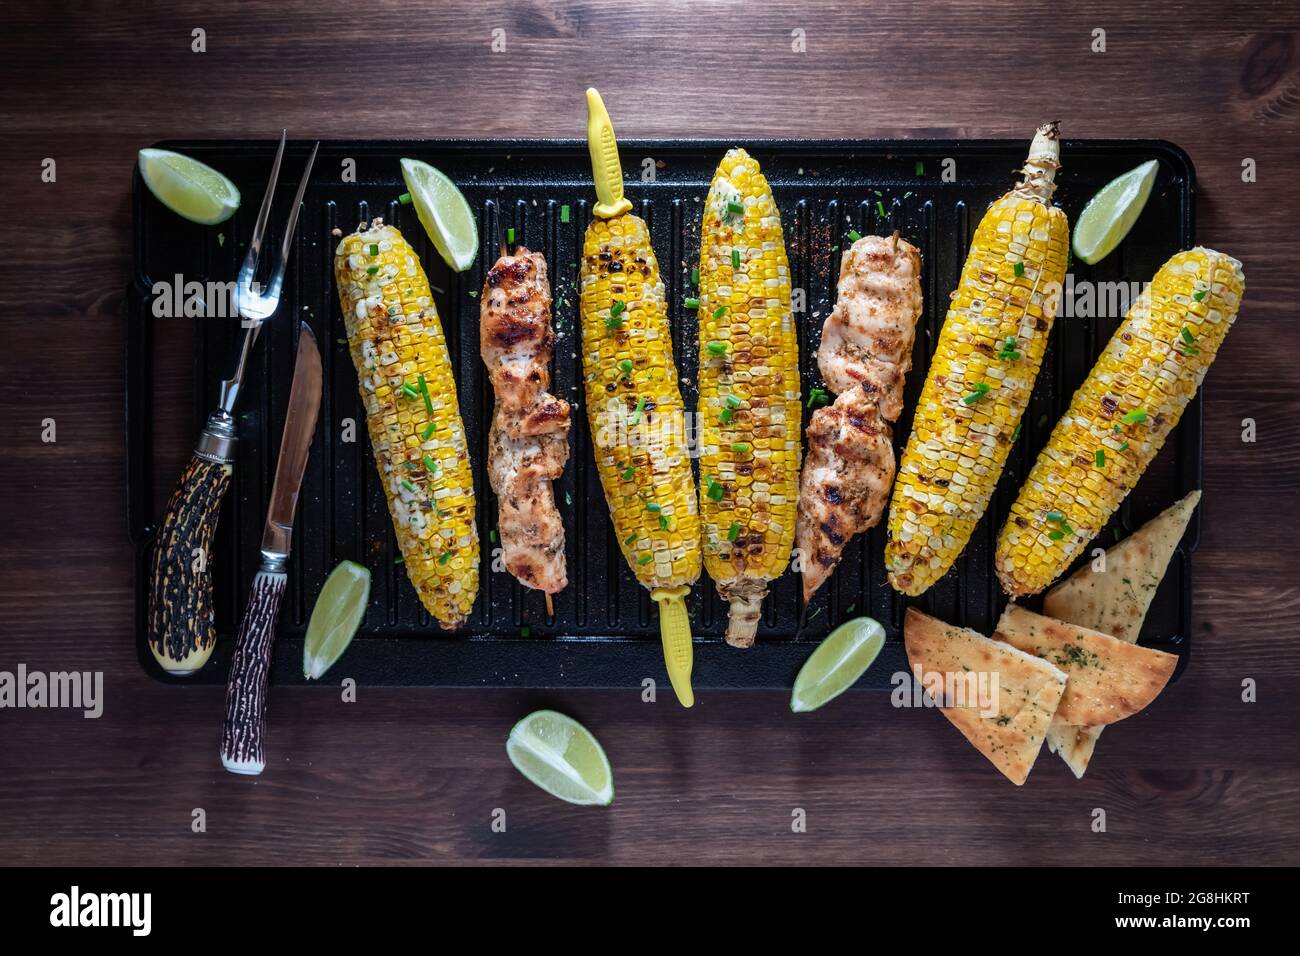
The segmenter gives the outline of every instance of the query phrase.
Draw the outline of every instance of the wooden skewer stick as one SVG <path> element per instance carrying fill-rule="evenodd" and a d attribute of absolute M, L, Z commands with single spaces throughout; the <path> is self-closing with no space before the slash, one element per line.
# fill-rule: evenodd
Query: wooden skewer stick
<path fill-rule="evenodd" d="M 554 620 L 555 616 L 555 611 L 554 611 L 552 594 L 546 591 L 545 596 L 545 602 L 548 620 Z"/>

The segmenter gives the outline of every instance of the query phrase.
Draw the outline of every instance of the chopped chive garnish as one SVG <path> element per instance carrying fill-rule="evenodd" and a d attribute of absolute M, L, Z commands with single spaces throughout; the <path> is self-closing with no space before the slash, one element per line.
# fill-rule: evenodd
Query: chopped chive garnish
<path fill-rule="evenodd" d="M 988 394 L 990 387 L 987 382 L 977 382 L 972 385 L 974 391 L 963 396 L 961 400 L 965 405 L 969 406 L 981 400 Z"/>
<path fill-rule="evenodd" d="M 513 244 L 515 240 L 515 230 L 512 226 L 507 229 L 507 241 L 509 244 Z"/>
<path fill-rule="evenodd" d="M 379 248 L 378 244 L 371 244 L 368 248 L 369 255 L 373 256 L 377 256 L 379 253 Z"/>
<path fill-rule="evenodd" d="M 828 396 L 826 390 L 819 387 L 814 387 L 810 389 L 806 407 L 810 409 L 816 404 L 822 404 L 826 402 Z"/>
<path fill-rule="evenodd" d="M 418 387 L 424 399 L 425 408 L 427 413 L 432 416 L 434 412 L 431 397 L 424 374 L 420 373 L 418 377 Z"/>
<path fill-rule="evenodd" d="M 629 420 L 629 424 L 636 425 L 640 423 L 647 399 L 643 396 L 638 399 L 637 404 L 633 413 Z"/>
<path fill-rule="evenodd" d="M 913 194 L 913 192 L 911 191 L 907 191 L 903 194 L 903 198 L 906 199 L 910 198 Z"/>
<path fill-rule="evenodd" d="M 1060 522 L 1064 520 L 1063 514 L 1058 511 L 1053 510 L 1046 513 L 1046 520 L 1049 522 Z"/>
<path fill-rule="evenodd" d="M 1018 422 L 1014 430 L 1011 439 L 1012 443 L 1013 442 L 1017 441 L 1021 433 L 1022 429 L 1022 422 Z"/>
<path fill-rule="evenodd" d="M 530 635 L 530 626 L 526 625 L 522 625 L 520 629 L 520 634 L 521 638 L 528 638 Z"/>
<path fill-rule="evenodd" d="M 923 161 L 917 160 L 915 164 L 915 174 L 919 176 L 924 175 L 925 169 Z"/>
<path fill-rule="evenodd" d="M 721 305 L 716 308 L 712 314 L 714 319 L 720 319 L 727 313 L 727 306 Z"/>
<path fill-rule="evenodd" d="M 693 286 L 698 286 L 699 282 L 699 271 L 698 267 L 693 267 L 691 273 L 691 281 Z"/>
<path fill-rule="evenodd" d="M 719 417 L 720 423 L 724 425 L 729 425 L 733 418 L 733 411 L 729 408 L 725 408 L 721 413 Z"/>
<path fill-rule="evenodd" d="M 746 442 L 735 442 L 731 444 L 731 450 L 739 454 L 743 454 L 748 453 L 751 449 L 751 445 Z"/>
<path fill-rule="evenodd" d="M 1017 261 L 1014 265 L 1013 270 L 1016 277 L 1023 277 L 1025 270 L 1023 261 Z"/>
<path fill-rule="evenodd" d="M 441 555 L 438 560 L 439 564 L 444 565 L 448 563 L 451 557 L 452 553 L 451 551 L 444 551 Z"/>
<path fill-rule="evenodd" d="M 401 392 L 410 398 L 419 397 L 419 391 L 408 383 L 404 383 L 401 388 Z"/>
<path fill-rule="evenodd" d="M 407 479 L 402 479 L 401 484 L 408 492 L 415 493 L 417 490 L 416 486 Z"/>
<path fill-rule="evenodd" d="M 700 308 L 700 299 L 693 297 L 689 297 L 684 300 L 684 305 L 686 309 L 696 310 Z"/>
<path fill-rule="evenodd" d="M 662 509 L 660 504 L 656 502 L 651 501 L 646 503 L 647 510 L 653 513 L 659 513 Z"/>
<path fill-rule="evenodd" d="M 1119 446 L 1118 451 L 1121 452 L 1127 451 L 1129 447 L 1129 443 L 1125 442 Z"/>
<path fill-rule="evenodd" d="M 725 404 L 730 408 L 737 408 L 741 406 L 742 400 L 733 394 L 727 396 L 725 399 Z"/>
<path fill-rule="evenodd" d="M 399 556 L 393 560 L 395 565 L 404 563 L 404 556 Z"/>
<path fill-rule="evenodd" d="M 439 464 L 428 455 L 424 455 L 422 461 L 427 471 L 431 474 L 436 474 L 439 468 Z"/>
<path fill-rule="evenodd" d="M 707 346 L 709 353 L 716 355 L 721 355 L 726 353 L 729 347 L 727 343 L 723 341 L 714 340 L 709 342 Z"/>
<path fill-rule="evenodd" d="M 626 481 L 632 479 L 635 474 L 635 467 L 630 464 L 621 474 L 622 479 Z"/>
<path fill-rule="evenodd" d="M 669 530 L 670 524 L 668 517 L 666 515 L 660 514 L 659 519 L 659 526 L 661 530 Z"/>
<path fill-rule="evenodd" d="M 496 543 L 497 539 L 497 532 L 495 528 L 489 530 L 489 538 L 492 543 Z"/>
<path fill-rule="evenodd" d="M 1147 412 L 1143 409 L 1136 409 L 1123 416 L 1122 421 L 1127 424 L 1141 423 L 1147 421 Z"/>
<path fill-rule="evenodd" d="M 616 317 L 626 310 L 626 304 L 622 301 L 615 301 L 611 307 L 610 312 L 611 317 Z"/>
<path fill-rule="evenodd" d="M 711 477 L 707 479 L 707 489 L 706 491 L 707 497 L 716 502 L 721 501 L 724 495 L 724 487 Z"/>
<path fill-rule="evenodd" d="M 560 211 L 561 222 L 566 224 L 570 222 L 570 206 L 567 204 L 562 204 Z"/>
<path fill-rule="evenodd" d="M 376 266 L 371 266 L 367 268 L 367 274 L 372 276 L 378 273 L 380 267 Z"/>
<path fill-rule="evenodd" d="M 878 214 L 881 218 L 885 218 L 887 215 L 885 208 L 881 200 L 877 200 L 875 204 Z"/>
<path fill-rule="evenodd" d="M 851 242 L 856 242 L 861 238 L 861 234 L 854 230 L 850 230 L 847 235 Z"/>
<path fill-rule="evenodd" d="M 403 205 L 407 205 L 411 204 L 412 200 L 411 194 L 408 192 L 401 194 L 398 198 L 399 203 Z"/>
<path fill-rule="evenodd" d="M 635 532 L 624 539 L 624 544 L 629 546 L 633 544 L 638 540 L 638 536 Z"/>
<path fill-rule="evenodd" d="M 741 255 L 738 249 L 733 249 L 731 253 L 731 261 L 733 270 L 739 269 L 741 264 Z"/>
<path fill-rule="evenodd" d="M 420 466 L 418 463 L 413 461 L 406 461 L 402 463 L 404 468 L 410 469 L 414 469 Z"/>
<path fill-rule="evenodd" d="M 1196 338 L 1192 332 L 1185 326 L 1181 330 L 1180 334 L 1184 342 L 1189 345 L 1194 344 L 1196 340 Z"/>
<path fill-rule="evenodd" d="M 737 541 L 741 527 L 739 522 L 733 522 L 730 527 L 727 536 L 728 540 L 732 542 Z"/>
<path fill-rule="evenodd" d="M 653 560 L 653 553 L 647 553 L 639 558 L 637 562 L 639 566 L 643 566 Z"/>
<path fill-rule="evenodd" d="M 1197 292 L 1193 296 L 1194 300 L 1198 302 L 1203 301 L 1206 295 L 1208 290 L 1202 290 Z"/>
<path fill-rule="evenodd" d="M 421 439 L 425 441 L 429 440 L 436 428 L 436 426 L 433 422 L 429 422 L 421 432 Z"/>
<path fill-rule="evenodd" d="M 1098 468 L 1104 467 L 1105 463 L 1105 450 L 1100 448 L 1095 451 L 1095 463 Z"/>
<path fill-rule="evenodd" d="M 620 371 L 626 376 L 631 374 L 633 370 L 633 364 L 630 360 L 626 359 L 620 362 L 619 367 Z"/>
<path fill-rule="evenodd" d="M 615 315 L 605 321 L 605 325 L 608 330 L 618 330 L 622 328 L 622 318 Z"/>
<path fill-rule="evenodd" d="M 1061 540 L 1066 534 L 1060 530 L 1051 530 L 1048 535 L 1049 539 L 1055 541 Z"/>
<path fill-rule="evenodd" d="M 733 200 L 729 200 L 727 203 L 727 211 L 732 214 L 743 214 L 744 210 L 743 204 Z"/>

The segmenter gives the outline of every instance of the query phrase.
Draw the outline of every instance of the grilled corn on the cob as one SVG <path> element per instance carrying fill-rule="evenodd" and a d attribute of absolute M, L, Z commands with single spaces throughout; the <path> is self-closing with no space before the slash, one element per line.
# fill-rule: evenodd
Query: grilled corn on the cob
<path fill-rule="evenodd" d="M 788 567 L 795 533 L 800 457 L 799 429 L 801 418 L 797 336 L 791 312 L 791 282 L 779 211 L 758 163 L 741 148 L 727 152 L 715 174 L 703 214 L 699 277 L 699 388 L 700 504 L 705 566 L 730 608 L 726 640 L 736 647 L 752 646 L 768 583 Z"/>
<path fill-rule="evenodd" d="M 335 272 L 343 316 L 379 475 L 384 487 L 406 570 L 423 604 L 444 629 L 453 629 L 466 620 L 477 595 L 479 555 L 472 473 L 449 354 L 428 282 L 416 254 L 396 228 L 377 221 L 342 239 L 335 252 Z"/>
<path fill-rule="evenodd" d="M 1103 527 L 1163 445 L 1201 383 L 1237 315 L 1245 284 L 1241 262 L 1224 254 L 1200 247 L 1174 255 L 1157 273 L 1149 288 L 1136 300 L 1054 430 L 1026 480 L 1000 534 L 996 556 L 996 570 L 1006 592 L 1015 597 L 1038 592 L 1052 582 Z"/>
<path fill-rule="evenodd" d="M 635 576 L 659 605 L 661 635 L 669 678 L 681 704 L 692 707 L 691 675 L 693 651 L 684 598 L 701 571 L 699 513 L 685 438 L 684 412 L 673 355 L 664 286 L 645 222 L 631 213 L 631 203 L 625 198 L 613 127 L 596 90 L 587 90 L 589 142 L 598 201 L 585 236 L 580 273 L 580 303 L 586 404 L 598 470 L 619 545 Z"/>
<path fill-rule="evenodd" d="M 908 595 L 920 595 L 943 576 L 966 545 L 993 493 L 1041 364 L 1065 272 L 1070 237 L 1065 212 L 1050 205 L 1059 155 L 1058 131 L 1054 123 L 1038 128 L 1019 184 L 991 205 L 979 224 L 929 368 L 891 500 L 885 560 L 892 586 Z"/>

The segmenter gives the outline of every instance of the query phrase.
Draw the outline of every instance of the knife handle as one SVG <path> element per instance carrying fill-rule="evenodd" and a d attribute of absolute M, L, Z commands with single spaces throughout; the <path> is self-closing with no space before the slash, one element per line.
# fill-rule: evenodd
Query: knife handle
<path fill-rule="evenodd" d="M 152 555 L 148 607 L 148 642 L 154 657 L 166 672 L 179 676 L 194 675 L 207 661 L 215 645 L 210 564 L 210 545 L 217 524 L 221 502 L 229 486 L 232 472 L 233 442 L 215 447 L 206 430 L 168 502 Z"/>
<path fill-rule="evenodd" d="M 254 580 L 248 604 L 241 622 L 230 670 L 220 751 L 223 767 L 233 773 L 258 776 L 265 768 L 264 737 L 267 690 L 276 622 L 287 580 L 283 559 L 265 559 Z"/>

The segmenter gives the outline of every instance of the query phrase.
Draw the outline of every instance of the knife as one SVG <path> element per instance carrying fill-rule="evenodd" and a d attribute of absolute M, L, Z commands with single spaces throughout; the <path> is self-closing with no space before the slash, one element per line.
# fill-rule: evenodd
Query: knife
<path fill-rule="evenodd" d="M 291 545 L 292 528 L 300 487 L 317 421 L 322 392 L 322 365 L 315 337 L 306 323 L 301 324 L 290 397 L 260 551 L 262 559 L 241 624 L 230 670 L 220 751 L 223 767 L 236 774 L 258 775 L 266 766 L 263 744 L 267 687 L 276 622 L 287 579 L 286 568 Z"/>

